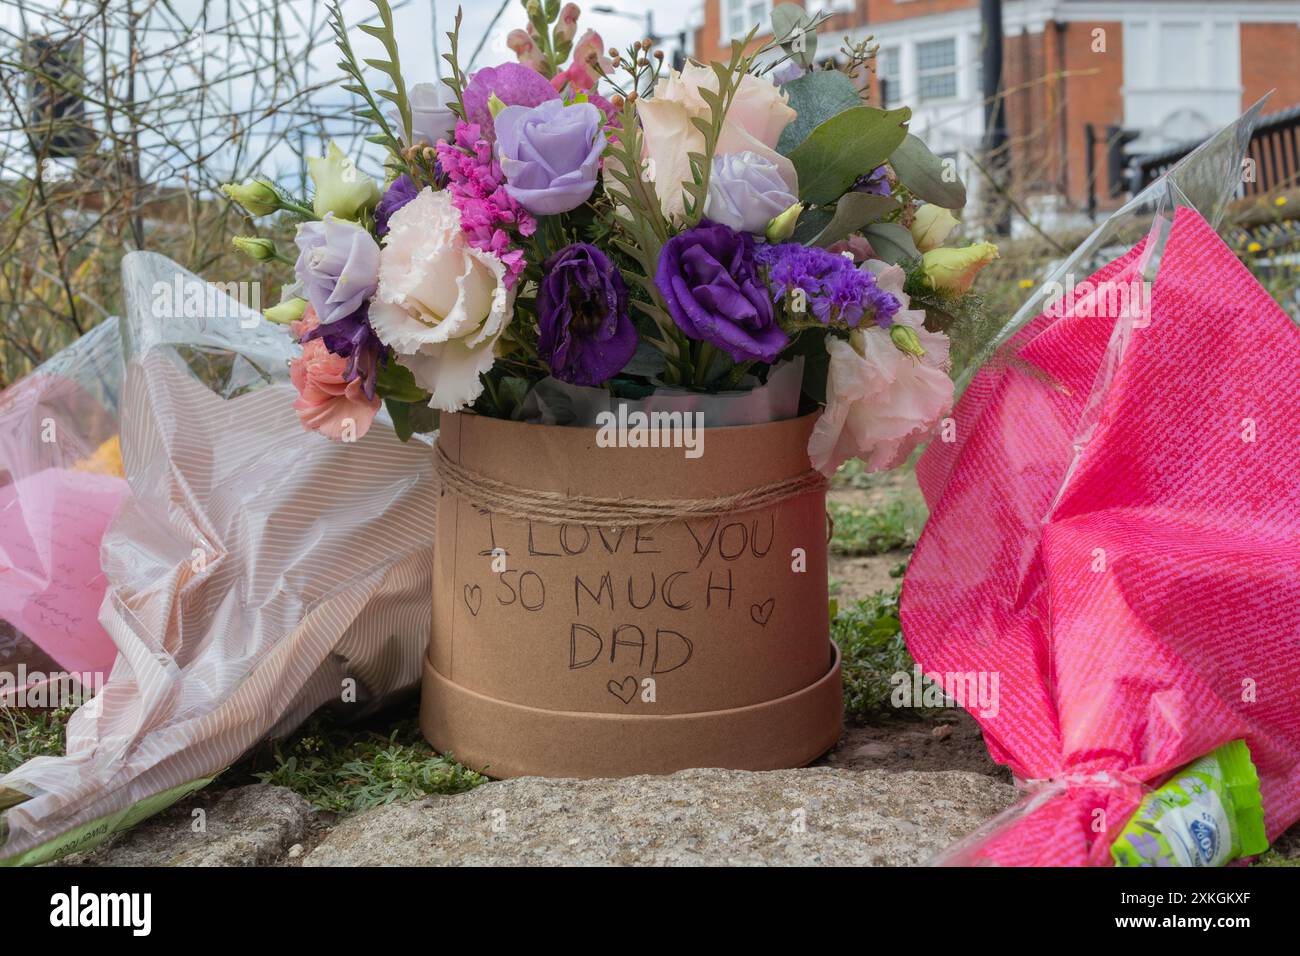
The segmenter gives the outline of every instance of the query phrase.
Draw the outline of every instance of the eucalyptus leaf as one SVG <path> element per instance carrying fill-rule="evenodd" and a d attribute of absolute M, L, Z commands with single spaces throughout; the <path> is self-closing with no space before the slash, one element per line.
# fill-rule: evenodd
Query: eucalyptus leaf
<path fill-rule="evenodd" d="M 889 157 L 889 162 L 903 185 L 920 199 L 951 210 L 960 210 L 966 205 L 967 197 L 966 188 L 955 172 L 955 168 L 931 152 L 921 138 L 909 133 Z"/>
<path fill-rule="evenodd" d="M 790 55 L 802 66 L 806 69 L 814 65 L 817 46 L 817 33 L 807 12 L 803 7 L 792 3 L 782 3 L 774 7 L 771 14 L 773 36 L 785 52 Z M 804 28 L 802 50 L 795 50 L 795 37 L 800 28 Z"/>
<path fill-rule="evenodd" d="M 892 197 L 864 193 L 848 192 L 843 195 L 836 204 L 835 211 L 829 222 L 810 244 L 825 248 L 877 221 L 900 208 Z"/>
<path fill-rule="evenodd" d="M 789 104 L 798 115 L 783 131 L 776 146 L 778 152 L 785 156 L 803 142 L 816 126 L 845 110 L 863 105 L 859 93 L 852 80 L 837 69 L 808 73 L 783 85 L 781 89 L 789 95 Z"/>
<path fill-rule="evenodd" d="M 875 252 L 886 262 L 892 264 L 900 264 L 918 260 L 921 256 L 908 230 L 897 223 L 876 223 L 865 228 L 863 232 Z"/>
<path fill-rule="evenodd" d="M 903 140 L 911 113 L 907 108 L 889 111 L 859 105 L 843 111 L 818 125 L 789 156 L 797 171 L 800 187 L 800 198 L 806 203 L 821 205 L 833 203 L 850 188 L 857 178 L 885 162 Z"/>

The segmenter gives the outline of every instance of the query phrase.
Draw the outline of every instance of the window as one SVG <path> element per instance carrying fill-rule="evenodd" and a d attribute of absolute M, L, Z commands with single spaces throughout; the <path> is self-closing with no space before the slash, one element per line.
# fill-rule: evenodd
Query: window
<path fill-rule="evenodd" d="M 938 40 L 921 42 L 916 45 L 918 97 L 921 101 L 955 97 L 957 92 L 956 45 L 954 37 Z"/>
<path fill-rule="evenodd" d="M 773 0 L 721 0 L 724 20 L 722 32 L 724 40 L 745 36 L 753 26 L 759 25 L 759 35 L 769 30 L 768 22 Z"/>
<path fill-rule="evenodd" d="M 877 72 L 881 90 L 882 106 L 887 109 L 895 108 L 901 101 L 901 94 L 900 83 L 901 79 L 900 52 L 897 46 L 881 48 L 877 55 Z"/>

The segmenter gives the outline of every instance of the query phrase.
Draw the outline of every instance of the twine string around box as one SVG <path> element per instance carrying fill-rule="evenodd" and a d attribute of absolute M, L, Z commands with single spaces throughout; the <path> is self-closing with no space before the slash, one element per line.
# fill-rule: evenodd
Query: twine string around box
<path fill-rule="evenodd" d="M 435 444 L 437 465 L 444 491 L 450 491 L 469 503 L 493 513 L 522 520 L 558 524 L 582 524 L 605 527 L 658 526 L 688 519 L 716 517 L 762 509 L 810 493 L 824 490 L 830 482 L 819 472 L 812 470 L 728 495 L 690 499 L 664 499 L 581 496 L 531 489 L 498 480 L 452 461 L 440 445 Z"/>

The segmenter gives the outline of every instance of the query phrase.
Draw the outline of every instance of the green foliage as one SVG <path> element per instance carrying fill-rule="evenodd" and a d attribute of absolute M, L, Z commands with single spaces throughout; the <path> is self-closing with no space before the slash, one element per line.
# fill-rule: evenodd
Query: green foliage
<path fill-rule="evenodd" d="M 943 160 L 933 154 L 922 140 L 909 132 L 889 158 L 889 162 L 902 184 L 918 199 L 958 212 L 966 206 L 967 194 L 965 186 L 955 172 L 945 165 Z"/>
<path fill-rule="evenodd" d="M 862 105 L 859 91 L 850 78 L 837 70 L 825 70 L 806 74 L 783 85 L 782 90 L 789 96 L 789 104 L 798 114 L 782 133 L 775 148 L 783 155 L 787 155 L 804 141 L 815 127 L 843 111 Z"/>
<path fill-rule="evenodd" d="M 833 501 L 827 505 L 835 529 L 831 545 L 832 553 L 850 556 L 874 555 L 914 547 L 928 514 L 924 504 L 912 497 L 890 501 L 880 508 L 870 508 Z"/>
<path fill-rule="evenodd" d="M 831 635 L 841 650 L 845 717 L 848 722 L 862 723 L 890 712 L 891 675 L 899 672 L 910 673 L 914 662 L 904 643 L 898 609 L 901 586 L 891 591 L 882 591 L 838 611 L 831 621 Z"/>
<path fill-rule="evenodd" d="M 52 711 L 40 710 L 24 710 L 4 707 L 0 709 L 0 776 L 9 773 L 28 760 L 41 756 L 62 756 L 65 751 L 65 732 L 66 722 L 76 708 L 71 706 Z"/>
<path fill-rule="evenodd" d="M 306 798 L 319 809 L 342 812 L 358 811 L 404 799 L 412 799 L 431 794 L 452 794 L 465 792 L 485 782 L 486 778 L 433 751 L 424 740 L 413 717 L 398 722 L 388 735 L 333 726 L 331 719 L 321 715 L 311 720 L 288 741 L 274 749 L 275 768 L 255 775 L 262 782 L 288 787 Z"/>
<path fill-rule="evenodd" d="M 409 171 L 402 154 L 401 138 L 391 129 L 377 96 L 398 106 L 405 130 L 410 130 L 411 113 L 400 71 L 395 38 L 393 32 L 391 11 L 386 0 L 373 0 L 380 13 L 384 26 L 362 25 L 360 29 L 383 43 L 390 60 L 367 59 L 363 62 L 385 73 L 395 85 L 395 90 L 373 92 L 366 83 L 361 64 L 351 46 L 339 0 L 331 0 L 329 22 L 342 58 L 336 66 L 351 80 L 342 84 L 344 90 L 360 97 L 366 103 L 363 108 L 352 110 L 353 115 L 378 127 L 379 132 L 366 137 L 367 141 L 383 146 L 391 153 L 393 164 L 402 171 Z"/>
<path fill-rule="evenodd" d="M 866 106 L 859 106 L 843 111 L 818 125 L 799 146 L 788 154 L 798 173 L 802 201 L 817 205 L 833 203 L 848 190 L 859 177 L 885 162 L 903 140 L 911 111 L 906 108 L 888 111 Z"/>
<path fill-rule="evenodd" d="M 689 153 L 688 158 L 692 179 L 683 183 L 683 198 L 686 226 L 695 226 L 702 218 L 707 196 L 713 159 L 726 115 L 739 85 L 741 77 L 747 70 L 751 60 L 744 55 L 744 49 L 758 27 L 754 27 L 744 39 L 732 41 L 730 60 L 726 63 L 714 62 L 709 64 L 719 84 L 716 92 L 700 85 L 698 93 L 709 108 L 709 118 L 694 117 L 690 122 L 703 136 L 703 151 Z"/>
<path fill-rule="evenodd" d="M 816 63 L 817 27 L 826 17 L 819 15 L 810 16 L 802 6 L 791 3 L 781 3 L 774 7 L 770 15 L 773 37 L 772 44 L 780 46 L 788 58 L 792 58 L 805 68 L 810 68 Z"/>
<path fill-rule="evenodd" d="M 879 256 L 885 261 L 891 264 L 910 264 L 921 259 L 921 254 L 914 241 L 909 230 L 896 223 L 875 223 L 864 228 L 863 233 Z"/>
<path fill-rule="evenodd" d="M 808 244 L 825 248 L 882 219 L 899 211 L 899 205 L 892 197 L 847 191 L 838 201 L 829 220 Z"/>

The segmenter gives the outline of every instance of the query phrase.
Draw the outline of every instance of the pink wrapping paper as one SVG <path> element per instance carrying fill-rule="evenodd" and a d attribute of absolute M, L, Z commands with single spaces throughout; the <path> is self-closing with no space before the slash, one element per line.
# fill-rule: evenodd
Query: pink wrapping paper
<path fill-rule="evenodd" d="M 906 575 L 900 614 L 910 650 L 926 672 L 998 671 L 1001 695 L 996 714 L 978 719 L 993 757 L 1023 779 L 1057 781 L 1016 812 L 1011 822 L 962 849 L 955 862 L 1015 865 L 1107 864 L 1109 846 L 1131 814 L 1144 788 L 1225 742 L 1244 737 L 1259 771 L 1270 840 L 1300 815 L 1300 331 L 1194 210 L 1179 208 L 1163 243 L 1152 237 L 1090 278 L 1092 283 L 1154 274 L 1148 314 L 1088 314 L 1078 293 L 1059 316 L 1040 315 L 1021 330 L 996 360 L 977 373 L 955 410 L 956 441 L 935 443 L 917 465 L 918 478 L 932 512 Z M 1147 251 L 1158 246 L 1158 271 Z"/>

